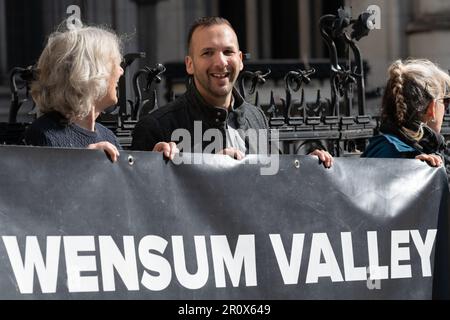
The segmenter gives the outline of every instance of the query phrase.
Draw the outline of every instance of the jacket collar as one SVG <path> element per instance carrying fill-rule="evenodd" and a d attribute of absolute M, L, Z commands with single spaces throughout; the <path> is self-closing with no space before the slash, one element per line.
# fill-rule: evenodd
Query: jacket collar
<path fill-rule="evenodd" d="M 441 134 L 437 133 L 426 125 L 423 125 L 424 134 L 421 140 L 419 141 L 414 140 L 405 134 L 394 124 L 388 121 L 381 123 L 380 132 L 396 136 L 400 140 L 410 146 L 419 151 L 423 153 L 441 153 L 445 148 L 445 140 Z M 418 124 L 411 124 L 415 126 L 411 129 L 418 129 Z"/>
<path fill-rule="evenodd" d="M 191 110 L 194 111 L 194 117 L 198 120 L 206 121 L 210 127 L 221 127 L 225 125 L 229 118 L 229 114 L 233 112 L 236 117 L 236 121 L 239 127 L 245 130 L 248 129 L 246 123 L 244 116 L 244 108 L 241 107 L 245 104 L 245 101 L 234 86 L 232 93 L 234 102 L 229 110 L 209 104 L 206 102 L 197 89 L 191 76 L 189 80 L 187 90 L 185 95 L 189 103 Z"/>

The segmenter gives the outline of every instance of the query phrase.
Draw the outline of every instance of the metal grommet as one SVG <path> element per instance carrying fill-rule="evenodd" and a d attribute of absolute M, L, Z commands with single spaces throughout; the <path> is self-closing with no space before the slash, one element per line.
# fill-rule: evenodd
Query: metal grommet
<path fill-rule="evenodd" d="M 294 164 L 295 168 L 299 169 L 300 167 L 300 162 L 297 158 L 294 162 Z"/>
<path fill-rule="evenodd" d="M 133 166 L 134 164 L 134 160 L 133 156 L 129 155 L 128 158 L 128 162 L 130 166 Z"/>

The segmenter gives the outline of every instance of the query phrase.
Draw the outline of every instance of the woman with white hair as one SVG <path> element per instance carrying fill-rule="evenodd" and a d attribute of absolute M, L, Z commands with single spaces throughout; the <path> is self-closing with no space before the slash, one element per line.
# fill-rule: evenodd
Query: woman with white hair
<path fill-rule="evenodd" d="M 36 72 L 36 79 L 31 86 L 31 94 L 43 115 L 34 121 L 27 129 L 25 136 L 25 141 L 27 145 L 72 148 L 84 148 L 104 150 L 112 161 L 116 161 L 119 154 L 120 145 L 113 132 L 95 121 L 99 114 L 107 108 L 116 104 L 118 99 L 116 90 L 118 81 L 123 72 L 120 64 L 122 59 L 120 39 L 112 32 L 98 27 L 84 26 L 61 31 L 57 31 L 51 34 L 38 62 Z"/>
<path fill-rule="evenodd" d="M 433 63 L 425 59 L 411 59 L 404 61 L 398 60 L 391 65 L 388 70 L 389 76 L 382 102 L 380 135 L 372 138 L 362 157 L 387 158 L 414 158 L 426 161 L 433 166 L 440 166 L 442 162 L 442 155 L 445 148 L 445 141 L 440 133 L 444 114 L 449 105 L 450 99 L 450 76 Z"/>

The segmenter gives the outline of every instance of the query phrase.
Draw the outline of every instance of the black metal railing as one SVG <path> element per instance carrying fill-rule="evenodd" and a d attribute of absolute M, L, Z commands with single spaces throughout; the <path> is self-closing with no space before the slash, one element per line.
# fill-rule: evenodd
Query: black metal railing
<path fill-rule="evenodd" d="M 364 83 L 367 74 L 370 70 L 356 43 L 363 37 L 369 35 L 371 17 L 369 12 L 363 12 L 354 20 L 344 9 L 340 9 L 336 15 L 326 15 L 321 18 L 319 24 L 322 37 L 329 49 L 330 59 L 312 60 L 305 63 L 293 60 L 262 60 L 245 62 L 245 68 L 239 76 L 237 86 L 244 99 L 262 109 L 268 118 L 271 132 L 277 129 L 284 153 L 298 153 L 306 141 L 319 140 L 334 156 L 344 156 L 358 154 L 363 151 L 369 138 L 377 132 L 378 119 L 366 111 L 366 98 L 380 98 L 382 92 L 378 90 L 366 92 Z M 176 98 L 175 87 L 186 82 L 187 78 L 184 63 L 176 62 L 147 66 L 135 72 L 131 77 L 127 76 L 134 61 L 145 57 L 144 51 L 125 55 L 122 65 L 124 73 L 119 82 L 119 93 L 118 105 L 109 109 L 97 119 L 114 132 L 125 149 L 131 146 L 131 138 L 134 127 L 139 119 L 159 106 L 157 92 L 161 93 L 164 88 L 159 83 L 164 80 L 166 102 Z M 11 74 L 11 92 L 12 96 L 9 122 L 0 124 L 0 144 L 21 144 L 21 134 L 28 123 L 17 123 L 15 119 L 22 104 L 28 97 L 29 85 L 33 78 L 33 68 L 15 68 Z M 305 88 L 313 90 L 312 81 L 319 82 L 329 81 L 330 87 L 329 98 L 323 90 L 317 90 L 314 101 L 308 101 L 305 97 Z M 276 99 L 272 89 L 268 101 L 262 101 L 260 91 L 265 90 L 268 82 L 275 86 L 283 86 L 284 96 Z M 450 115 L 445 115 L 441 133 L 450 140 Z M 345 44 L 347 57 L 338 59 L 336 45 L 338 41 Z M 20 100 L 19 95 L 20 90 L 25 98 Z M 127 88 L 133 88 L 132 92 L 127 92 Z M 355 113 L 353 105 L 358 106 Z"/>

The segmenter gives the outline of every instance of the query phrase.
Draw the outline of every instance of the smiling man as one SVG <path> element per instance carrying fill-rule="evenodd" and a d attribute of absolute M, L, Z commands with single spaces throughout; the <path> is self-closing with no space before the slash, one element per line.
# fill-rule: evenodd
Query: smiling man
<path fill-rule="evenodd" d="M 184 146 L 189 145 L 193 151 L 201 149 L 201 153 L 210 145 L 212 140 L 206 132 L 212 128 L 214 137 L 220 137 L 220 147 L 213 149 L 219 153 L 226 154 L 239 160 L 243 158 L 245 154 L 255 152 L 258 148 L 256 139 L 249 139 L 245 133 L 251 130 L 268 130 L 268 122 L 262 110 L 246 102 L 234 87 L 240 71 L 243 69 L 242 53 L 239 49 L 237 36 L 232 26 L 226 19 L 219 17 L 204 17 L 196 20 L 189 30 L 187 46 L 188 54 L 185 58 L 186 71 L 191 77 L 185 93 L 176 100 L 140 119 L 133 133 L 132 150 L 148 150 L 162 152 L 171 159 L 178 150 L 175 142 L 180 135 L 173 133 L 183 129 L 190 138 L 190 144 L 185 141 L 186 135 L 182 140 Z M 317 155 L 327 167 L 331 166 L 332 158 L 326 151 L 316 150 L 311 153 Z"/>

